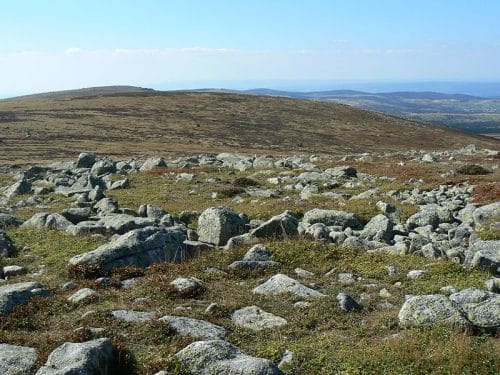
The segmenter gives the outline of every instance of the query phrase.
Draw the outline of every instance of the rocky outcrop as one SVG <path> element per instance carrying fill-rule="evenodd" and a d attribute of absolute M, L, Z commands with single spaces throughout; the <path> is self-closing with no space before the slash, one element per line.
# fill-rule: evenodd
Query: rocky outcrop
<path fill-rule="evenodd" d="M 131 265 L 139 267 L 146 267 L 152 264 L 167 261 L 178 261 L 185 258 L 185 250 L 183 242 L 186 240 L 186 233 L 183 228 L 175 227 L 167 228 L 147 227 L 142 229 L 133 230 L 119 237 L 115 240 L 92 251 L 78 255 L 70 259 L 69 263 L 69 267 L 73 269 L 97 267 L 99 270 L 108 271 L 116 267 Z"/>

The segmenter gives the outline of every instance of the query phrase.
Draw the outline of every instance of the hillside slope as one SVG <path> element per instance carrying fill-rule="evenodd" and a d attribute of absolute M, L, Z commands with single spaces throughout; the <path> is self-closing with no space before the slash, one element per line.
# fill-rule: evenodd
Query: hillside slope
<path fill-rule="evenodd" d="M 310 92 L 292 92 L 263 89 L 255 89 L 244 92 L 256 95 L 266 95 L 335 102 L 354 106 L 359 108 L 387 113 L 412 120 L 423 121 L 473 133 L 493 136 L 500 133 L 500 99 L 480 97 L 461 94 L 447 94 L 435 92 L 397 92 L 373 93 L 349 90 L 341 90 Z"/>
<path fill-rule="evenodd" d="M 354 152 L 387 151 L 405 150 L 410 148 L 434 150 L 456 148 L 472 143 L 482 147 L 500 149 L 500 142 L 493 139 L 471 135 L 378 113 L 358 109 L 342 104 L 285 98 L 224 93 L 143 91 L 108 93 L 102 89 L 99 94 L 35 96 L 0 101 L 0 163 L 29 163 L 71 157 L 84 149 L 113 156 L 158 155 L 169 153 L 179 153 L 235 151 L 249 153 L 321 153 L 340 154 Z"/>

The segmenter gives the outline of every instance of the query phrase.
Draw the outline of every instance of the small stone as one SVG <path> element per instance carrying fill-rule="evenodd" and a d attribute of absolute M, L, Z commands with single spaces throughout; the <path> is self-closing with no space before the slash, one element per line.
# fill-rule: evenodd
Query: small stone
<path fill-rule="evenodd" d="M 339 293 L 336 297 L 337 300 L 341 309 L 347 312 L 349 312 L 362 309 L 361 305 L 360 305 L 350 296 L 344 293 Z"/>
<path fill-rule="evenodd" d="M 231 319 L 234 324 L 238 326 L 257 331 L 265 329 L 269 329 L 282 326 L 287 324 L 286 320 L 280 317 L 267 312 L 263 310 L 256 306 L 249 306 L 235 311 L 231 316 Z"/>
<path fill-rule="evenodd" d="M 206 321 L 184 317 L 168 315 L 158 319 L 161 321 L 167 323 L 181 336 L 187 336 L 209 340 L 225 339 L 227 332 L 225 328 L 224 328 Z"/>
<path fill-rule="evenodd" d="M 429 271 L 425 270 L 412 270 L 407 273 L 407 278 L 414 280 L 420 277 Z"/>
<path fill-rule="evenodd" d="M 453 294 L 457 292 L 456 288 L 450 285 L 448 285 L 440 288 L 440 292 L 445 295 L 449 295 Z"/>
<path fill-rule="evenodd" d="M 301 268 L 297 268 L 293 271 L 297 274 L 296 275 L 302 278 L 310 278 L 315 276 L 316 275 L 312 272 L 305 270 Z"/>
<path fill-rule="evenodd" d="M 384 288 L 380 290 L 379 295 L 380 297 L 384 298 L 388 298 L 392 297 L 392 294 L 385 288 Z"/>
<path fill-rule="evenodd" d="M 10 265 L 12 266 L 7 266 L 3 267 L 3 273 L 5 277 L 11 277 L 21 275 L 23 275 L 27 273 L 27 269 L 24 267 L 16 265 Z"/>
<path fill-rule="evenodd" d="M 278 365 L 279 370 L 280 369 L 283 369 L 289 366 L 291 366 L 294 358 L 294 352 L 287 350 L 286 350 L 281 360 Z"/>
<path fill-rule="evenodd" d="M 294 308 L 300 309 L 304 309 L 310 307 L 311 305 L 311 303 L 306 301 L 299 301 L 293 304 Z"/>
<path fill-rule="evenodd" d="M 171 282 L 170 284 L 175 292 L 184 295 L 195 295 L 200 293 L 203 289 L 203 283 L 199 279 L 192 277 L 179 277 Z"/>
<path fill-rule="evenodd" d="M 312 289 L 305 286 L 299 282 L 283 274 L 278 274 L 273 276 L 266 282 L 253 289 L 253 293 L 259 294 L 276 295 L 287 293 L 293 294 L 300 297 L 311 297 L 316 298 L 321 297 L 325 297 L 325 295 L 317 291 Z"/>
<path fill-rule="evenodd" d="M 139 280 L 139 278 L 129 278 L 131 279 L 126 279 L 121 281 L 120 284 L 120 288 L 125 289 L 130 289 L 134 288 L 137 284 Z"/>
<path fill-rule="evenodd" d="M 347 285 L 351 284 L 355 282 L 353 274 L 349 273 L 340 273 L 337 275 L 337 279 L 341 284 L 346 285 Z"/>
<path fill-rule="evenodd" d="M 93 301 L 98 298 L 98 294 L 93 290 L 89 288 L 84 288 L 79 290 L 72 295 L 67 299 L 70 303 L 74 304 L 83 303 L 89 303 Z"/>
<path fill-rule="evenodd" d="M 61 286 L 61 290 L 66 291 L 72 290 L 77 288 L 78 287 L 77 284 L 71 281 L 65 283 Z"/>
<path fill-rule="evenodd" d="M 109 284 L 111 280 L 109 277 L 100 277 L 95 280 L 95 284 L 98 286 L 105 286 Z"/>
<path fill-rule="evenodd" d="M 396 273 L 396 267 L 391 265 L 390 266 L 386 266 L 387 271 L 389 276 L 394 276 Z"/>
<path fill-rule="evenodd" d="M 150 321 L 156 318 L 156 312 L 146 311 L 147 312 L 128 310 L 113 310 L 112 313 L 113 317 L 123 321 L 136 323 L 137 322 L 141 322 Z"/>
<path fill-rule="evenodd" d="M 207 314 L 213 314 L 219 309 L 219 305 L 216 303 L 211 303 L 206 307 L 205 312 Z"/>

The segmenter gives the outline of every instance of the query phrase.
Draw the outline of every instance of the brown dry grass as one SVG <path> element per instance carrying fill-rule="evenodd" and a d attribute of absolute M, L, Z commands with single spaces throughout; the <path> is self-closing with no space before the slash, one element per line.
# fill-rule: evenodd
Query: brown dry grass
<path fill-rule="evenodd" d="M 173 92 L 144 92 L 75 97 L 32 97 L 0 101 L 0 112 L 15 114 L 0 121 L 1 148 L 0 163 L 30 163 L 72 157 L 80 151 L 88 150 L 118 158 L 143 155 L 184 154 L 207 152 L 237 151 L 247 153 L 326 153 L 335 154 L 355 152 L 406 150 L 410 148 L 437 149 L 457 148 L 473 142 L 481 147 L 500 149 L 500 142 L 491 138 L 471 135 L 338 104 L 284 98 L 215 93 Z"/>

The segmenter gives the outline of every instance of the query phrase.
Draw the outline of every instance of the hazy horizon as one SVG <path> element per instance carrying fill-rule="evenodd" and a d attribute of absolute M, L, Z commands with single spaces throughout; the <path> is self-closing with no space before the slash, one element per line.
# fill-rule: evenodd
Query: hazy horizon
<path fill-rule="evenodd" d="M 381 81 L 337 81 L 327 80 L 319 81 L 297 80 L 284 80 L 262 81 L 257 80 L 239 81 L 190 81 L 140 85 L 140 87 L 163 91 L 184 90 L 214 89 L 229 90 L 238 90 L 267 89 L 280 91 L 301 92 L 347 90 L 362 91 L 372 93 L 383 93 L 407 91 L 424 92 L 436 92 L 448 94 L 464 94 L 488 98 L 500 98 L 500 82 L 478 81 L 463 82 L 451 81 L 413 81 L 409 82 L 385 80 Z M 19 96 L 43 93 L 47 91 L 25 91 L 14 93 L 0 93 L 0 99 L 4 99 Z M 68 88 L 70 90 L 101 86 L 87 86 Z M 122 86 L 127 84 L 117 84 L 112 86 Z"/>

